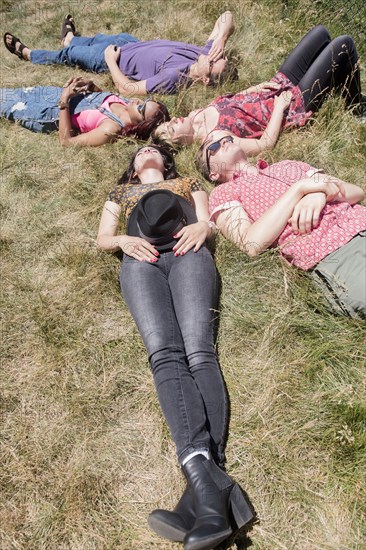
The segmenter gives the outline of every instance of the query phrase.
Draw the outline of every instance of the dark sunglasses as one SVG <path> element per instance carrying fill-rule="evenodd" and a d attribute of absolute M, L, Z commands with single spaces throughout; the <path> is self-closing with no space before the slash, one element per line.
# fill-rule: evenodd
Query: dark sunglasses
<path fill-rule="evenodd" d="M 149 101 L 153 101 L 155 100 L 151 97 L 149 97 L 145 100 L 141 103 L 142 104 L 137 105 L 137 110 L 142 116 L 143 120 L 145 120 L 145 116 L 146 106 Z"/>
<path fill-rule="evenodd" d="M 210 165 L 209 161 L 211 156 L 215 154 L 221 147 L 225 142 L 228 142 L 233 143 L 233 140 L 234 141 L 232 136 L 225 136 L 207 146 L 206 151 L 206 163 L 208 171 L 209 174 L 210 172 Z"/>

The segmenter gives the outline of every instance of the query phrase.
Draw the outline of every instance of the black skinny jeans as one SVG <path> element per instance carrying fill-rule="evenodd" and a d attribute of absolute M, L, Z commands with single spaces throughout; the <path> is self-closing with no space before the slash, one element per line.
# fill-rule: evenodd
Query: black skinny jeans
<path fill-rule="evenodd" d="M 293 84 L 298 85 L 303 95 L 306 110 L 317 111 L 328 94 L 333 90 L 340 92 L 345 99 L 348 107 L 356 105 L 362 101 L 359 69 L 357 64 L 358 56 L 354 41 L 350 36 L 343 35 L 332 40 L 326 28 L 322 25 L 318 25 L 308 32 L 305 36 L 289 55 L 279 70 L 289 78 Z"/>
<path fill-rule="evenodd" d="M 228 397 L 216 356 L 214 338 L 218 301 L 218 282 L 216 269 L 211 255 L 203 245 L 197 253 L 190 249 L 184 256 L 175 257 L 173 251 L 161 253 L 157 263 L 141 262 L 125 254 L 120 278 L 122 293 L 146 346 L 160 404 L 177 449 L 178 458 L 181 463 L 192 451 L 210 451 L 217 464 L 224 464 L 228 413 Z"/>

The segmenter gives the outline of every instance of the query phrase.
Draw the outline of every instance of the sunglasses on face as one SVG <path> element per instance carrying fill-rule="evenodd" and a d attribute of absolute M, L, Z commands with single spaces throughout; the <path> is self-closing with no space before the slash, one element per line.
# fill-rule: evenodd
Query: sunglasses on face
<path fill-rule="evenodd" d="M 211 156 L 215 155 L 217 151 L 221 148 L 224 143 L 228 142 L 233 143 L 233 137 L 231 136 L 225 136 L 209 145 L 206 150 L 206 163 L 208 170 L 209 173 L 210 171 L 210 165 L 209 161 Z"/>
<path fill-rule="evenodd" d="M 145 116 L 146 106 L 149 101 L 153 101 L 155 100 L 151 97 L 148 97 L 148 98 L 141 103 L 142 104 L 137 105 L 137 110 L 141 115 L 143 119 L 144 120 L 145 120 Z"/>

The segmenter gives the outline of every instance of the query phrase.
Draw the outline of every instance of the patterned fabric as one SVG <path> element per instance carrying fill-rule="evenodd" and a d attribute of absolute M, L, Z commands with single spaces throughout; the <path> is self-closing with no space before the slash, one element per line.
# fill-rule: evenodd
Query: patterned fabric
<path fill-rule="evenodd" d="M 303 97 L 299 87 L 292 84 L 290 80 L 279 71 L 271 80 L 281 85 L 279 90 L 262 91 L 258 93 L 254 92 L 246 94 L 241 93 L 224 95 L 215 99 L 210 105 L 215 107 L 219 114 L 219 119 L 217 125 L 213 130 L 226 130 L 241 138 L 257 138 L 261 137 L 272 115 L 274 106 L 274 98 L 283 91 L 291 91 L 293 97 L 287 113 L 284 117 L 282 124 L 283 129 L 296 126 L 303 126 L 312 115 L 311 111 L 305 112 Z"/>
<path fill-rule="evenodd" d="M 221 211 L 240 206 L 245 210 L 252 223 L 259 219 L 287 190 L 294 183 L 300 179 L 309 176 L 309 171 L 320 171 L 305 163 L 294 161 L 282 161 L 269 166 L 265 161 L 261 161 L 257 164 L 258 174 L 247 174 L 243 172 L 235 174 L 233 180 L 219 186 L 214 189 L 210 196 L 209 207 L 211 218 Z M 319 225 L 306 235 L 295 235 L 289 222 L 272 246 L 279 246 L 281 254 L 291 263 L 304 270 L 309 270 L 329 254 L 348 242 L 361 231 L 366 229 L 366 207 L 358 204 L 352 206 L 347 203 L 330 202 L 325 205 L 320 217 Z"/>
<path fill-rule="evenodd" d="M 144 194 L 151 190 L 158 189 L 167 189 L 176 194 L 181 196 L 193 205 L 192 193 L 198 191 L 204 190 L 202 184 L 196 179 L 189 177 L 181 177 L 175 179 L 167 180 L 150 184 L 122 184 L 118 185 L 109 193 L 108 200 L 116 203 L 121 206 L 124 218 L 127 220 L 133 209 Z"/>

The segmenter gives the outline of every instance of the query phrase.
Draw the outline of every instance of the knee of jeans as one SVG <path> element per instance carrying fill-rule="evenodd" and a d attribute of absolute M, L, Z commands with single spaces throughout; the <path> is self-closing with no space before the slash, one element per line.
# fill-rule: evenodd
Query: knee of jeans
<path fill-rule="evenodd" d="M 197 368 L 202 368 L 202 366 L 209 366 L 217 363 L 217 358 L 215 350 L 213 345 L 210 346 L 206 345 L 200 348 L 190 352 L 186 351 L 189 368 L 193 373 Z"/>
<path fill-rule="evenodd" d="M 322 34 L 326 35 L 326 37 L 330 39 L 330 34 L 326 27 L 324 25 L 320 24 L 314 27 L 312 32 L 319 34 L 319 35 Z"/>
<path fill-rule="evenodd" d="M 356 50 L 354 41 L 352 37 L 348 35 L 340 35 L 333 40 L 332 43 L 335 49 L 340 51 L 349 53 L 350 54 L 354 54 Z"/>
<path fill-rule="evenodd" d="M 150 353 L 149 358 L 151 368 L 153 373 L 160 369 L 162 369 L 166 367 L 170 368 L 172 363 L 182 363 L 186 366 L 186 360 L 185 351 L 183 347 L 175 346 L 168 346 L 164 345 L 164 346 Z"/>

